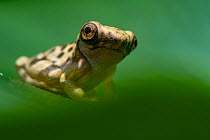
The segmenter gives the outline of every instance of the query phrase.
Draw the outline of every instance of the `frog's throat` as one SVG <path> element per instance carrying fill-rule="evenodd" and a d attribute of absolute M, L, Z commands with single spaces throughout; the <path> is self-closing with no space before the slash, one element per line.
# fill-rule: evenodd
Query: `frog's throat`
<path fill-rule="evenodd" d="M 118 63 L 123 59 L 123 56 L 116 56 L 115 53 L 117 52 L 113 51 L 109 51 L 109 54 L 98 54 L 96 50 L 100 49 L 104 49 L 103 48 L 99 48 L 95 50 L 90 51 L 90 53 L 86 53 L 88 52 L 84 50 L 86 49 L 90 49 L 88 48 L 80 48 L 80 51 L 81 53 L 89 63 L 90 64 L 93 71 L 98 71 L 108 69 L 114 66 Z"/>

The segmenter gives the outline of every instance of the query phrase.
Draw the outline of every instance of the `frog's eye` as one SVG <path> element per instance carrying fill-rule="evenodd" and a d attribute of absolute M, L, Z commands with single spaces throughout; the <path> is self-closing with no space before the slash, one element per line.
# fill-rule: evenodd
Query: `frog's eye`
<path fill-rule="evenodd" d="M 95 24 L 91 23 L 88 23 L 84 25 L 81 30 L 81 36 L 84 41 L 88 41 L 89 42 L 95 40 L 97 38 L 98 30 L 97 26 Z"/>

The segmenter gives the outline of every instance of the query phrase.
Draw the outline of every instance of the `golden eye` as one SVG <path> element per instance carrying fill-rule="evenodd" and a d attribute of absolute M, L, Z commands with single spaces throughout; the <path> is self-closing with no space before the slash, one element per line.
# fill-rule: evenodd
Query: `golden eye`
<path fill-rule="evenodd" d="M 97 26 L 95 24 L 91 23 L 88 23 L 84 25 L 81 30 L 81 36 L 84 41 L 89 41 L 87 42 L 95 40 L 97 38 L 98 30 Z"/>

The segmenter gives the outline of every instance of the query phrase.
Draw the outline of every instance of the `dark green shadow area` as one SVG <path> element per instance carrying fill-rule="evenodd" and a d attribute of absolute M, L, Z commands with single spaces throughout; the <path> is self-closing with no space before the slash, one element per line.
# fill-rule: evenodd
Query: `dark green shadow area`
<path fill-rule="evenodd" d="M 194 80 L 183 82 L 161 77 L 155 78 L 151 78 L 143 82 L 137 88 L 135 84 L 125 84 L 128 86 L 125 90 L 124 84 L 118 86 L 118 94 L 122 94 L 118 100 L 114 102 L 105 102 L 88 104 L 75 102 L 60 96 L 55 95 L 33 87 L 1 77 L 0 82 L 4 88 L 0 92 L 5 99 L 1 99 L 1 108 L 5 102 L 5 108 L 0 109 L 1 114 L 0 129 L 2 133 L 1 136 L 7 138 L 36 139 L 40 138 L 57 139 L 61 138 L 82 139 L 142 139 L 169 139 L 173 140 L 180 139 L 204 139 L 209 138 L 210 120 L 210 104 L 209 87 L 202 83 Z M 129 81 L 129 83 L 135 83 L 135 81 Z M 129 97 L 125 95 L 132 94 Z"/>
<path fill-rule="evenodd" d="M 79 0 L 72 1 L 64 0 L 33 0 L 29 1 L 23 0 L 0 0 L 0 72 L 5 76 L 0 76 L 0 139 L 52 139 L 111 140 L 121 139 L 130 140 L 145 140 L 149 139 L 154 140 L 194 140 L 210 140 L 210 67 L 209 63 L 210 57 L 210 39 L 210 26 L 209 10 L 210 4 L 208 0 L 162 0 L 158 1 L 154 0 L 131 0 L 127 1 L 117 0 L 95 0 L 91 1 Z M 46 50 L 56 45 L 61 45 L 74 41 L 82 25 L 91 20 L 95 20 L 101 22 L 102 24 L 117 27 L 124 30 L 131 30 L 136 34 L 138 41 L 138 48 L 133 52 L 123 61 L 118 66 L 114 79 L 116 86 L 117 96 L 117 100 L 113 102 L 105 101 L 98 103 L 79 103 L 43 90 L 28 85 L 21 82 L 16 72 L 14 63 L 17 58 L 23 55 L 28 56 L 32 56 L 38 53 Z M 99 95 L 102 95 L 102 87 L 98 87 Z"/>

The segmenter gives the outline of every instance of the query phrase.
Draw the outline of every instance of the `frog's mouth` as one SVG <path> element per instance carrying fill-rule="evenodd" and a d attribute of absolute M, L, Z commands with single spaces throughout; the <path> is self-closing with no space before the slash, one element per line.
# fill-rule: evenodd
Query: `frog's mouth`
<path fill-rule="evenodd" d="M 89 48 L 91 51 L 99 49 L 104 49 L 113 51 L 117 52 L 117 53 L 122 55 L 122 58 L 125 58 L 129 53 L 130 55 L 131 50 L 132 51 L 131 47 L 126 47 L 126 48 L 123 52 L 121 49 L 117 49 L 102 47 L 96 47 L 92 48 Z"/>
<path fill-rule="evenodd" d="M 115 51 L 119 53 L 122 53 L 122 50 L 119 49 L 107 48 L 103 46 L 98 47 L 100 46 L 95 46 L 97 47 L 89 48 L 91 50 L 102 49 L 111 50 Z"/>

